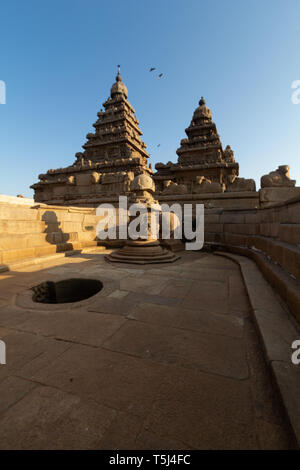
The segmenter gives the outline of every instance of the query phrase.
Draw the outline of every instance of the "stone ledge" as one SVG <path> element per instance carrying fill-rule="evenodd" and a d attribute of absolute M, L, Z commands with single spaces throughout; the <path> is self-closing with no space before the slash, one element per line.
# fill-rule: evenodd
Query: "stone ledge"
<path fill-rule="evenodd" d="M 292 364 L 291 359 L 292 352 L 291 345 L 293 341 L 300 338 L 300 333 L 299 328 L 281 304 L 255 264 L 254 262 L 244 257 L 220 251 L 215 254 L 226 257 L 236 262 L 240 267 L 244 280 L 256 325 L 262 341 L 266 360 L 271 369 L 274 380 L 278 388 L 285 410 L 299 447 L 300 445 L 300 398 L 299 394 L 300 386 L 300 365 L 297 366 Z"/>
<path fill-rule="evenodd" d="M 23 197 L 18 197 L 7 195 L 0 194 L 0 203 L 4 204 L 23 205 L 34 205 L 34 199 Z"/>
<path fill-rule="evenodd" d="M 209 193 L 196 193 L 174 194 L 166 195 L 156 194 L 156 196 L 159 201 L 174 200 L 178 201 L 178 202 L 182 201 L 191 200 L 196 201 L 194 200 L 219 199 L 244 199 L 248 198 L 253 199 L 258 199 L 258 192 L 254 191 L 239 191 L 241 192 Z"/>
<path fill-rule="evenodd" d="M 97 241 L 85 241 L 81 242 L 77 242 L 54 245 L 48 245 L 36 247 L 33 251 L 33 257 L 30 250 L 9 250 L 14 252 L 21 251 L 24 257 L 22 255 L 18 261 L 16 258 L 4 263 L 0 253 L 0 272 L 11 271 L 19 268 L 43 263 L 52 260 L 81 253 L 81 252 L 96 248 L 102 251 L 106 247 L 99 246 Z"/>
<path fill-rule="evenodd" d="M 6 265 L 2 264 L 0 266 L 0 273 L 3 272 L 8 271 L 12 271 L 16 269 L 33 265 L 43 264 L 43 263 L 56 260 L 56 259 L 61 258 L 68 256 L 72 256 L 76 254 L 79 254 L 81 250 L 75 250 L 63 253 L 58 253 L 47 256 L 42 256 L 40 257 L 23 259 L 23 260 L 11 263 Z"/>
<path fill-rule="evenodd" d="M 253 259 L 267 280 L 282 298 L 289 308 L 296 320 L 300 323 L 300 282 L 292 277 L 292 276 L 279 265 L 269 260 L 264 253 L 251 249 L 240 246 L 227 245 L 216 242 L 212 242 L 207 245 L 216 245 L 222 250 L 227 251 Z"/>

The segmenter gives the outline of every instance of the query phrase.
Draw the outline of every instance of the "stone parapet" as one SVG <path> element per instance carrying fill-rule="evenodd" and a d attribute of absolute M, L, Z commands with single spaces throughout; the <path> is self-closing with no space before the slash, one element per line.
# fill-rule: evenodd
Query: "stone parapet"
<path fill-rule="evenodd" d="M 290 199 L 295 197 L 300 196 L 300 187 L 266 187 L 259 190 L 259 197 L 260 203 L 262 207 L 266 207 L 270 205 L 284 201 L 290 200 Z"/>

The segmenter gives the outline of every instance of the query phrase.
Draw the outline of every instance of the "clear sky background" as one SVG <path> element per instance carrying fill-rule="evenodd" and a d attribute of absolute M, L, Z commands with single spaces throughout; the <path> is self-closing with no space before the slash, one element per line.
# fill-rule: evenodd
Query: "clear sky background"
<path fill-rule="evenodd" d="M 280 164 L 290 164 L 291 176 L 300 186 L 300 105 L 291 104 L 292 82 L 300 79 L 300 0 L 113 0 L 53 0 L 49 2 L 42 0 L 3 0 L 0 6 L 0 79 L 7 83 L 7 103 L 0 106 L 0 194 L 33 196 L 29 186 L 38 180 L 38 175 L 50 169 L 70 165 L 86 140 L 85 135 L 93 130 L 92 126 L 116 76 L 117 64 L 121 63 L 121 74 L 129 92 L 129 100 L 135 109 L 152 163 L 177 161 L 176 151 L 202 94 L 211 110 L 224 147 L 230 144 L 240 165 L 240 176 L 255 179 L 258 185 L 261 176 L 275 169 Z M 152 66 L 164 74 L 161 80 L 148 70 Z"/>

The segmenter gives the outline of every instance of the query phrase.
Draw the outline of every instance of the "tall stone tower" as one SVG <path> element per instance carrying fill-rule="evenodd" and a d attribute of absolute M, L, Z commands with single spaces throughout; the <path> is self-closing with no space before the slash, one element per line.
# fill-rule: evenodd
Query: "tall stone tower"
<path fill-rule="evenodd" d="M 215 124 L 212 119 L 212 114 L 210 109 L 206 105 L 203 97 L 199 100 L 199 105 L 194 112 L 190 125 L 186 129 L 187 138 L 181 139 L 180 146 L 177 151 L 178 161 L 175 165 L 171 161 L 166 164 L 159 163 L 155 166 L 158 171 L 155 176 L 156 183 L 161 191 L 165 189 L 171 194 L 173 190 L 179 193 L 180 189 L 177 185 L 181 185 L 181 192 L 185 187 L 186 192 L 191 193 L 198 190 L 201 179 L 206 179 L 213 184 L 212 190 L 224 191 L 227 185 L 235 180 L 239 173 L 239 164 L 235 161 L 233 152 L 229 146 L 224 150 Z"/>
<path fill-rule="evenodd" d="M 83 146 L 84 151 L 75 154 L 76 161 L 69 167 L 49 170 L 46 174 L 39 175 L 39 182 L 31 186 L 35 192 L 34 197 L 36 202 L 40 202 L 59 205 L 96 206 L 105 201 L 113 202 L 118 200 L 119 195 L 129 195 L 131 181 L 139 174 L 145 174 L 152 175 L 152 170 L 148 165 L 147 160 L 149 156 L 146 150 L 146 145 L 141 139 L 142 133 L 133 108 L 128 100 L 128 92 L 120 74 L 119 65 L 115 83 L 111 87 L 110 96 L 103 104 L 104 110 L 99 110 L 97 121 L 93 124 L 95 132 L 87 134 L 87 141 Z"/>

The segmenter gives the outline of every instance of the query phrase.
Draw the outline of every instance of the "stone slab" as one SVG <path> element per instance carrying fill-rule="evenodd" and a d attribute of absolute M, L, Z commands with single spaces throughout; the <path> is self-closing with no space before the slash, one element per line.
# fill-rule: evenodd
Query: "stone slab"
<path fill-rule="evenodd" d="M 106 406 L 137 416 L 145 416 L 151 409 L 152 403 L 156 395 L 166 371 L 166 367 L 149 360 L 142 360 L 138 358 L 102 349 L 79 345 L 74 345 L 68 351 L 36 373 L 29 376 L 32 380 L 59 388 L 74 394 L 90 398 Z"/>
<path fill-rule="evenodd" d="M 145 359 L 150 359 L 158 363 L 165 364 L 174 364 L 181 365 L 188 368 L 193 368 L 209 372 L 239 379 L 244 379 L 248 377 L 248 368 L 241 340 L 236 338 L 200 333 L 196 331 L 182 330 L 183 329 L 165 327 L 133 321 L 128 321 L 108 340 L 103 345 L 105 348 L 113 351 Z"/>
<path fill-rule="evenodd" d="M 0 417 L 0 449 L 31 449 L 35 450 L 52 449 L 97 449 L 102 437 L 116 415 L 116 411 L 97 403 L 86 400 L 50 387 L 39 386 L 26 395 L 23 399 L 7 410 L 5 414 Z"/>

